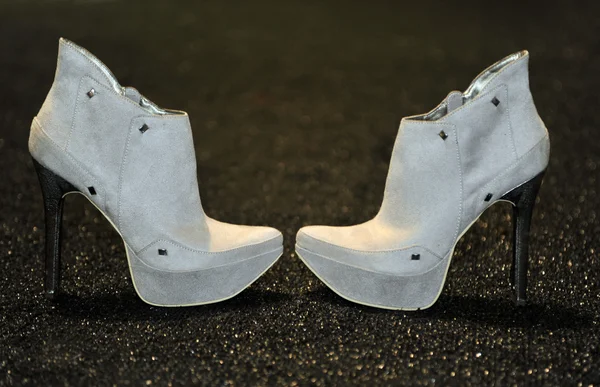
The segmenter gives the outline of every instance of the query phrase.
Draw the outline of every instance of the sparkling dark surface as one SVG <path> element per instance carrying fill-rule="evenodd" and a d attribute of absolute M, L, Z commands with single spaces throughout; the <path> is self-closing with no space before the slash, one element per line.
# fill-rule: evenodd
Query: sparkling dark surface
<path fill-rule="evenodd" d="M 600 383 L 600 227 L 598 223 L 600 143 L 600 9 L 595 2 L 544 2 L 542 8 L 515 1 L 442 3 L 386 1 L 358 2 L 275 1 L 237 2 L 98 1 L 0 2 L 0 377 L 0 384 L 71 385 L 177 385 L 195 383 L 206 385 L 429 385 L 433 384 L 510 385 L 587 385 Z M 207 213 L 223 221 L 277 227 L 285 233 L 285 251 L 280 261 L 251 287 L 232 300 L 205 307 L 166 309 L 145 305 L 133 292 L 121 239 L 96 209 L 82 198 L 68 197 L 65 212 L 63 295 L 55 304 L 42 297 L 42 198 L 26 146 L 31 118 L 37 112 L 53 80 L 58 36 L 64 36 L 89 49 L 107 64 L 124 85 L 133 85 L 159 105 L 188 111 L 193 125 L 203 201 Z M 530 305 L 516 308 L 509 283 L 511 226 L 509 204 L 498 205 L 487 211 L 458 244 L 447 282 L 439 301 L 429 310 L 413 313 L 380 310 L 348 303 L 320 283 L 292 252 L 296 229 L 307 224 L 346 225 L 365 221 L 375 214 L 380 204 L 393 142 L 401 117 L 428 111 L 453 89 L 463 90 L 481 70 L 506 55 L 525 48 L 531 51 L 531 86 L 539 112 L 550 129 L 553 153 L 534 218 L 531 241 Z"/>

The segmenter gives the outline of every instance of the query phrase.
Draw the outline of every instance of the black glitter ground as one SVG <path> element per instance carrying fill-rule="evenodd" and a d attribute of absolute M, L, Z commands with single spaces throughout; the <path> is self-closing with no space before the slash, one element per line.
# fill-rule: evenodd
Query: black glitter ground
<path fill-rule="evenodd" d="M 216 2 L 124 1 L 26 1 L 11 5 L 0 3 L 0 382 L 4 384 L 64 385 L 165 384 L 243 385 L 514 384 L 586 385 L 600 382 L 600 227 L 598 223 L 598 171 L 600 163 L 600 8 L 592 2 L 541 3 L 539 8 L 517 1 L 411 2 L 403 5 L 400 1 L 340 2 L 295 1 Z M 161 106 L 189 111 L 194 131 L 203 200 L 207 213 L 222 221 L 275 226 L 284 232 L 287 247 L 279 263 L 240 296 L 218 305 L 181 309 L 163 309 L 145 305 L 133 292 L 120 237 L 94 208 L 82 198 L 68 198 L 65 219 L 67 233 L 64 249 L 64 296 L 54 305 L 42 297 L 42 201 L 27 147 L 28 128 L 53 80 L 58 36 L 68 37 L 98 55 L 125 85 L 133 85 Z M 503 56 L 524 48 L 531 50 L 531 84 L 537 106 L 551 132 L 552 158 L 535 216 L 531 239 L 530 306 L 514 308 L 509 284 L 510 254 L 510 207 L 497 205 L 485 214 L 458 244 L 443 295 L 431 309 L 416 313 L 384 311 L 348 303 L 323 286 L 293 254 L 294 234 L 301 225 L 324 223 L 342 225 L 364 221 L 375 214 L 380 204 L 393 141 L 401 117 L 430 110 L 452 89 L 463 90 L 480 71 Z"/>

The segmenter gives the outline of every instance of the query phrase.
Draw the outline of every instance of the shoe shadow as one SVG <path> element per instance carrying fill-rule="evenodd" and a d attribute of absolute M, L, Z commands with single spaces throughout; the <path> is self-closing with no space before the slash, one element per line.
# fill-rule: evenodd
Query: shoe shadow
<path fill-rule="evenodd" d="M 265 290 L 246 289 L 238 295 L 228 300 L 217 303 L 190 307 L 173 307 L 175 308 L 153 306 L 145 303 L 135 294 L 130 292 L 118 295 L 105 293 L 83 297 L 77 295 L 61 294 L 55 302 L 55 310 L 60 314 L 68 318 L 85 318 L 94 320 L 107 319 L 114 321 L 129 321 L 133 320 L 148 321 L 177 321 L 188 318 L 198 318 L 205 319 L 214 316 L 242 310 L 249 313 L 253 310 L 288 301 L 290 297 L 285 294 L 273 291 Z"/>
<path fill-rule="evenodd" d="M 417 321 L 424 320 L 441 320 L 466 321 L 507 328 L 539 328 L 549 330 L 555 330 L 565 328 L 574 329 L 585 328 L 593 325 L 593 316 L 577 309 L 551 303 L 537 303 L 531 302 L 524 306 L 517 306 L 509 299 L 490 299 L 474 296 L 443 296 L 430 308 L 423 310 L 409 312 L 380 309 L 353 303 L 342 298 L 329 289 L 323 287 L 309 293 L 308 297 L 314 301 L 323 302 L 335 306 L 352 307 L 369 314 L 400 314 L 409 319 Z"/>
<path fill-rule="evenodd" d="M 429 309 L 417 312 L 422 317 L 426 317 L 453 320 L 464 320 L 507 328 L 539 328 L 549 330 L 556 330 L 564 328 L 575 329 L 590 327 L 594 320 L 593 316 L 577 309 L 549 302 L 540 303 L 530 302 L 524 306 L 517 306 L 511 299 L 490 299 L 473 296 L 445 296 L 440 298 L 436 304 Z"/>

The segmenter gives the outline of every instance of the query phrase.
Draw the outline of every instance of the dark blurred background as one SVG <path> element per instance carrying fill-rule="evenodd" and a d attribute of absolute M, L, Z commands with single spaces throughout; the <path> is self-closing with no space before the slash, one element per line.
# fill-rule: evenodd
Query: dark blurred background
<path fill-rule="evenodd" d="M 600 161 L 600 7 L 597 2 L 462 1 L 458 2 L 398 1 L 57 1 L 0 1 L 0 384 L 71 385 L 173 385 L 195 383 L 206 385 L 429 385 L 433 384 L 510 385 L 586 385 L 600 383 L 600 227 L 598 223 L 598 165 Z M 187 110 L 193 126 L 204 207 L 211 216 L 224 221 L 277 227 L 284 232 L 286 250 L 278 263 L 246 291 L 230 301 L 205 307 L 166 309 L 151 307 L 138 299 L 131 284 L 121 238 L 84 198 L 68 198 L 65 213 L 63 297 L 55 304 L 42 297 L 43 212 L 40 192 L 27 149 L 29 127 L 53 81 L 59 36 L 73 40 L 100 58 L 124 85 L 131 85 L 163 107 Z M 478 73 L 497 60 L 522 48 L 530 51 L 531 88 L 540 114 L 551 132 L 552 156 L 532 228 L 529 306 L 514 307 L 509 281 L 511 229 L 509 206 L 497 205 L 486 213 L 459 242 L 442 297 L 430 310 L 413 313 L 386 311 L 352 304 L 336 296 L 303 266 L 292 250 L 297 229 L 308 224 L 346 225 L 368 220 L 379 208 L 393 142 L 401 117 L 430 111 L 453 89 L 464 90 Z"/>

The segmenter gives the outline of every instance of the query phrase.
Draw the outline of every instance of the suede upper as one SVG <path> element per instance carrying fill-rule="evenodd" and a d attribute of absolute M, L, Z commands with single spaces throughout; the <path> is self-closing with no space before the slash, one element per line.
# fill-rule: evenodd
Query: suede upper
<path fill-rule="evenodd" d="M 397 275 L 413 275 L 431 270 L 451 253 L 456 242 L 462 234 L 486 208 L 513 188 L 529 180 L 547 167 L 549 154 L 549 143 L 547 131 L 536 110 L 529 90 L 528 69 L 529 54 L 521 52 L 518 57 L 495 73 L 491 73 L 475 97 L 467 99 L 459 92 L 451 92 L 441 105 L 446 113 L 437 119 L 425 119 L 421 116 L 406 117 L 401 122 L 391 159 L 382 206 L 374 219 L 360 225 L 343 227 L 311 226 L 302 228 L 297 234 L 297 246 L 315 255 L 369 271 Z M 485 200 L 490 193 L 491 199 Z"/>

